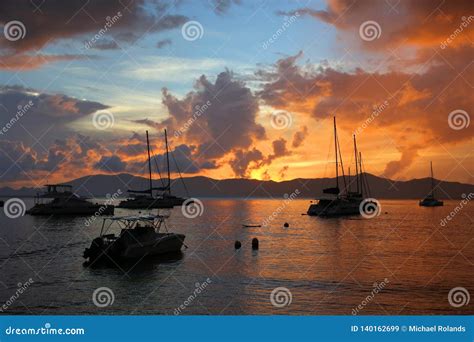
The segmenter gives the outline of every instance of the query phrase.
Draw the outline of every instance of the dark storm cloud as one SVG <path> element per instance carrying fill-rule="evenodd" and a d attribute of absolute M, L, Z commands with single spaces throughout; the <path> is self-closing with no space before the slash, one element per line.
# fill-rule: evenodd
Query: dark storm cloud
<path fill-rule="evenodd" d="M 119 172 L 121 172 L 125 170 L 127 164 L 120 159 L 121 158 L 115 155 L 111 155 L 113 156 L 102 156 L 99 162 L 94 165 L 95 168 L 102 171 L 110 172 L 114 173 Z"/>
<path fill-rule="evenodd" d="M 5 24 L 14 20 L 21 21 L 26 28 L 26 34 L 24 38 L 16 41 L 10 41 L 2 37 L 0 47 L 20 52 L 42 49 L 45 45 L 54 43 L 58 40 L 72 38 L 81 35 L 87 37 L 88 33 L 91 37 L 101 30 L 106 30 L 105 34 L 109 34 L 114 37 L 118 37 L 124 33 L 131 33 L 138 37 L 149 32 L 157 32 L 172 29 L 180 26 L 188 20 L 185 16 L 168 14 L 171 5 L 164 1 L 154 1 L 138 0 L 126 2 L 115 0 L 90 1 L 76 0 L 63 1 L 59 0 L 49 0 L 36 4 L 32 1 L 5 0 L 0 2 L 0 24 Z"/>
<path fill-rule="evenodd" d="M 99 110 L 109 108 L 105 105 L 97 102 L 76 99 L 63 94 L 55 94 L 39 93 L 35 90 L 17 86 L 12 87 L 0 86 L 0 135 L 11 140 L 31 140 L 31 135 L 37 139 L 46 131 L 53 129 L 54 134 L 49 134 L 46 138 L 54 136 L 54 138 L 64 138 L 70 135 L 70 130 L 67 125 L 76 120 L 87 116 Z M 1 129 L 1 127 L 7 127 L 8 129 Z"/>

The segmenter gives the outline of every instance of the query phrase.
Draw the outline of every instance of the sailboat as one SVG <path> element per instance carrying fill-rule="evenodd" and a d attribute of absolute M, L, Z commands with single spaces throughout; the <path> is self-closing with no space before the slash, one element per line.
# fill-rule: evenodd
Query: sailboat
<path fill-rule="evenodd" d="M 435 198 L 434 193 L 435 192 L 434 181 L 433 171 L 432 162 L 430 162 L 431 176 L 431 190 L 429 194 L 422 200 L 419 201 L 419 206 L 430 207 L 443 206 L 444 202 Z"/>
<path fill-rule="evenodd" d="M 368 184 L 362 171 L 362 156 L 360 152 L 358 154 L 355 136 L 354 137 L 354 148 L 356 168 L 356 191 L 349 191 L 347 185 L 337 133 L 336 119 L 334 116 L 334 140 L 336 163 L 336 183 L 334 187 L 323 189 L 323 196 L 317 198 L 318 202 L 310 205 L 307 214 L 311 216 L 334 217 L 349 215 L 360 215 L 360 206 L 364 199 L 363 188 L 368 194 L 369 192 Z M 342 174 L 342 178 L 344 185 L 344 189 L 342 192 L 339 186 L 339 163 L 341 166 Z M 376 205 L 375 201 L 371 204 Z"/>
<path fill-rule="evenodd" d="M 118 206 L 120 208 L 135 209 L 148 209 L 171 208 L 182 205 L 185 201 L 190 204 L 190 200 L 172 195 L 171 190 L 170 165 L 169 158 L 169 152 L 166 128 L 164 131 L 165 137 L 166 152 L 167 172 L 167 184 L 160 187 L 153 187 L 151 164 L 151 159 L 149 138 L 148 131 L 146 131 L 147 150 L 148 160 L 149 188 L 144 190 L 129 190 L 127 191 L 133 195 L 129 198 L 120 202 Z M 155 196 L 153 191 L 158 191 L 159 194 Z"/>

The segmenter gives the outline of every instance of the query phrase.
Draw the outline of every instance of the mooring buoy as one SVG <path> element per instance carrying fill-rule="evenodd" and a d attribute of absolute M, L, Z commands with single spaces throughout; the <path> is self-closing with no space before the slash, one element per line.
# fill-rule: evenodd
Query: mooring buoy
<path fill-rule="evenodd" d="M 253 238 L 252 241 L 252 248 L 253 250 L 257 250 L 259 247 L 259 240 L 257 238 Z"/>

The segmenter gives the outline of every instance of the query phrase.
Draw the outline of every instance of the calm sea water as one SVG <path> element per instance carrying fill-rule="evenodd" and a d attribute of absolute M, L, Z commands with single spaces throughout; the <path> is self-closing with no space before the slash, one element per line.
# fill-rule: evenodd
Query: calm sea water
<path fill-rule="evenodd" d="M 474 298 L 466 305 L 456 308 L 450 305 L 447 294 L 455 287 L 463 287 L 474 297 L 474 234 L 473 229 L 474 205 L 470 202 L 444 227 L 439 222 L 459 205 L 459 201 L 446 201 L 443 208 L 419 208 L 416 201 L 381 201 L 382 214 L 374 219 L 352 218 L 326 219 L 304 216 L 310 201 L 297 199 L 287 203 L 277 200 L 213 200 L 203 200 L 203 214 L 192 220 L 183 216 L 180 208 L 174 208 L 168 224 L 172 231 L 186 234 L 186 245 L 181 258 L 176 260 L 154 260 L 116 267 L 89 268 L 83 266 L 82 252 L 99 233 L 100 219 L 86 227 L 84 217 L 66 218 L 23 217 L 11 219 L 0 213 L 0 304 L 8 304 L 4 314 L 156 314 L 172 315 L 178 312 L 185 315 L 206 314 L 290 314 L 299 315 L 352 314 L 359 305 L 358 314 L 474 314 Z M 92 300 L 94 290 L 105 286 L 113 292 L 114 302 L 105 307 L 97 307 Z M 243 228 L 242 223 L 260 223 L 273 216 L 268 226 L 260 228 Z M 30 277 L 35 281 L 18 296 L 18 283 L 25 284 Z M 260 249 L 252 252 L 250 240 L 256 236 L 260 242 Z M 137 213 L 129 210 L 116 209 L 116 215 Z M 234 251 L 234 240 L 242 241 L 242 249 Z M 31 200 L 25 199 L 28 208 L 32 205 Z M 282 227 L 285 222 L 290 223 L 288 228 Z"/>

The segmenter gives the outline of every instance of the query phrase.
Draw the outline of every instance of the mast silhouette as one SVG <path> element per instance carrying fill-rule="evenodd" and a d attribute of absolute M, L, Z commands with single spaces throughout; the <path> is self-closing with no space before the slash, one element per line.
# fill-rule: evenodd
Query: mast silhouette
<path fill-rule="evenodd" d="M 148 161 L 149 179 L 149 189 L 150 197 L 154 196 L 153 195 L 152 176 L 151 164 L 150 149 L 149 138 L 148 131 L 146 131 L 147 149 L 148 157 Z"/>
<path fill-rule="evenodd" d="M 355 160 L 356 172 L 356 192 L 359 193 L 359 175 L 358 158 L 357 148 L 356 141 L 356 137 L 354 133 L 353 137 L 354 147 Z"/>
<path fill-rule="evenodd" d="M 336 188 L 339 190 L 338 170 L 338 159 L 337 140 L 337 133 L 336 122 L 336 118 L 334 115 L 333 119 L 334 127 L 334 142 L 335 146 L 336 164 Z"/>
<path fill-rule="evenodd" d="M 431 177 L 431 196 L 434 197 L 434 179 L 433 172 L 432 161 L 430 161 Z"/>
<path fill-rule="evenodd" d="M 166 129 L 164 130 L 165 134 L 165 138 L 166 152 L 167 166 L 168 184 L 168 194 L 171 195 L 171 184 L 170 171 L 169 154 L 168 144 L 167 135 L 167 131 Z"/>

